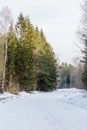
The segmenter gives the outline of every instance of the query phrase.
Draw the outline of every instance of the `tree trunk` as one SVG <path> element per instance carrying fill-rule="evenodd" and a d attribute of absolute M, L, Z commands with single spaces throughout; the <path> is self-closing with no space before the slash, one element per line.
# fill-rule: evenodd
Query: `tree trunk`
<path fill-rule="evenodd" d="M 5 82 L 5 77 L 6 71 L 6 67 L 7 55 L 7 40 L 5 35 L 5 37 L 4 44 L 5 48 L 4 52 L 5 50 L 4 61 L 3 73 L 2 86 L 2 94 L 4 92 Z"/>

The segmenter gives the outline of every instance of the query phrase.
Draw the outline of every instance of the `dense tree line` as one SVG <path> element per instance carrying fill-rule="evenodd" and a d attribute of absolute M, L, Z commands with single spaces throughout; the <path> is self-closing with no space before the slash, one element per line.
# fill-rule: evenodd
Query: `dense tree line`
<path fill-rule="evenodd" d="M 69 65 L 66 63 L 62 63 L 62 67 L 60 73 L 60 79 L 61 77 L 60 81 L 59 88 L 70 88 L 71 78 L 71 76 L 70 65 Z"/>
<path fill-rule="evenodd" d="M 60 77 L 60 81 L 59 88 L 71 88 L 75 87 L 80 89 L 83 88 L 82 77 L 82 67 L 81 63 L 80 63 L 75 66 L 70 64 L 64 63 L 61 65 Z"/>
<path fill-rule="evenodd" d="M 20 14 L 15 25 L 15 27 L 12 22 L 10 22 L 10 26 L 8 31 L 7 34 L 6 41 L 7 39 L 7 59 L 6 66 L 5 85 L 5 89 L 9 87 L 15 87 L 20 89 L 18 90 L 23 90 L 27 91 L 34 90 L 47 91 L 55 89 L 58 81 L 57 82 L 58 72 L 58 64 L 54 53 L 52 48 L 48 42 L 47 41 L 44 35 L 43 30 L 39 30 L 38 27 L 33 28 L 35 27 L 31 24 L 29 17 L 25 17 L 21 12 Z M 3 36 L 4 38 L 4 33 Z M 1 40 L 1 36 L 0 38 Z"/>

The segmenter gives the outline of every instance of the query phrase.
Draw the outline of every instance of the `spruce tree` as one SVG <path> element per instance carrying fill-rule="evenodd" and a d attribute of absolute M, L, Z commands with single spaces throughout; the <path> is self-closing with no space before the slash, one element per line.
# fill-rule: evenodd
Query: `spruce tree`
<path fill-rule="evenodd" d="M 57 78 L 58 74 L 57 69 L 58 66 L 56 58 L 52 48 L 49 43 L 48 43 L 42 30 L 39 31 L 38 27 L 34 28 L 29 19 L 29 17 L 24 17 L 22 13 L 20 13 L 17 22 L 15 26 L 15 31 L 13 28 L 12 23 L 9 29 L 8 36 L 8 56 L 6 70 L 6 81 L 7 85 L 12 86 L 10 85 L 15 84 L 15 86 L 19 85 L 20 90 L 31 91 L 29 90 L 34 90 L 47 91 L 55 89 L 57 84 Z"/>
<path fill-rule="evenodd" d="M 17 60 L 16 58 L 16 70 L 19 76 L 19 80 L 22 91 L 24 89 L 28 91 L 28 90 L 32 90 L 33 89 L 34 79 L 34 69 L 33 54 L 33 48 L 34 50 L 33 41 L 33 26 L 32 26 L 28 17 L 24 17 L 21 13 L 18 19 L 18 23 L 17 21 L 16 27 L 17 33 L 19 37 L 18 38 L 19 44 L 16 56 Z"/>
<path fill-rule="evenodd" d="M 15 73 L 15 65 L 16 51 L 18 44 L 17 37 L 16 39 L 15 31 L 13 25 L 13 23 L 11 22 L 7 36 L 7 41 L 8 45 L 7 54 L 8 58 L 7 56 L 6 70 L 6 85 L 10 86 L 9 87 L 13 86 L 13 85 L 15 81 L 16 74 Z"/>
<path fill-rule="evenodd" d="M 57 62 L 55 56 L 51 47 L 47 41 L 46 40 L 43 32 L 42 29 L 40 34 L 41 36 L 41 48 L 39 56 L 39 61 L 40 59 L 39 64 L 39 70 L 38 77 L 37 81 L 38 89 L 42 91 L 48 91 L 56 88 L 57 82 Z"/>

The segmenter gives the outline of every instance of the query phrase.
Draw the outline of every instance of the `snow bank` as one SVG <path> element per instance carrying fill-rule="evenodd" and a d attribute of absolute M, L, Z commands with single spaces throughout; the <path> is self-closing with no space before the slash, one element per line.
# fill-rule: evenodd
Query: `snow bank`
<path fill-rule="evenodd" d="M 87 109 L 87 92 L 84 90 L 75 89 L 71 89 L 67 91 L 65 89 L 66 92 L 62 99 L 65 101 L 63 102 L 66 102 L 76 106 L 79 107 L 86 109 Z"/>

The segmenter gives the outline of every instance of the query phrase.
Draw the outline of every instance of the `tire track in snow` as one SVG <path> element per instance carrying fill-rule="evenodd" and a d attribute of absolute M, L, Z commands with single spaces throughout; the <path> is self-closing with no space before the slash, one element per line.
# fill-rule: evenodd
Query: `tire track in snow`
<path fill-rule="evenodd" d="M 84 130 L 79 128 L 81 128 L 80 124 L 79 126 L 79 121 L 81 124 L 81 118 L 77 118 L 79 117 L 76 115 L 68 109 L 64 107 L 63 108 L 63 103 L 58 103 L 60 104 L 54 105 L 56 104 L 55 101 L 52 101 L 52 105 L 51 103 L 49 100 L 50 103 L 47 104 L 44 102 L 39 103 L 40 106 L 44 114 L 45 112 L 45 115 L 48 115 L 46 116 L 50 118 L 48 120 L 53 122 L 55 127 L 56 124 L 56 130 L 70 130 L 72 126 L 73 130 Z M 75 117 L 77 120 L 77 122 L 74 122 Z M 86 127 L 87 125 L 85 125 L 85 122 L 84 124 Z M 57 113 L 57 117 L 56 115 Z"/>
<path fill-rule="evenodd" d="M 63 128 L 63 130 L 67 127 L 62 123 L 63 122 L 58 119 L 60 118 L 56 118 L 54 114 L 48 110 L 48 108 L 45 103 L 43 104 L 44 103 L 39 103 L 40 108 L 43 112 L 46 116 L 47 115 L 48 120 L 50 123 L 50 124 L 55 126 L 55 128 L 53 129 L 58 130 L 62 130 Z M 49 105 L 48 104 L 48 106 L 49 106 Z"/>

